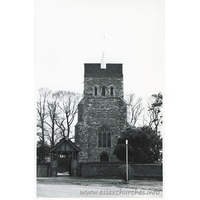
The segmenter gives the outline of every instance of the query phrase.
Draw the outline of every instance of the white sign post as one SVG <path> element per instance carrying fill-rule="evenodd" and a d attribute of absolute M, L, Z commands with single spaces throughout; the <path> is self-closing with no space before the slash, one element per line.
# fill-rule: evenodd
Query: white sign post
<path fill-rule="evenodd" d="M 126 181 L 128 184 L 128 140 L 126 140 Z"/>

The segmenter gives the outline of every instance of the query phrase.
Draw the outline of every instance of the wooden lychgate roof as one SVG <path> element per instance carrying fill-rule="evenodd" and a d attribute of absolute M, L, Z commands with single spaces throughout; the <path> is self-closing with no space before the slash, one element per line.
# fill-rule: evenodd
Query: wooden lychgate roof
<path fill-rule="evenodd" d="M 74 143 L 69 139 L 64 138 L 52 148 L 50 149 L 50 153 L 61 152 L 80 152 L 81 150 L 80 148 L 75 145 L 75 143 Z"/>

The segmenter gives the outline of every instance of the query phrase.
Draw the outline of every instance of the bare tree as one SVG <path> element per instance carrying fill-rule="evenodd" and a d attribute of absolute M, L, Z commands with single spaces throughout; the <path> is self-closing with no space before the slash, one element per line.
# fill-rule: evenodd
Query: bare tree
<path fill-rule="evenodd" d="M 55 121 L 56 125 L 59 127 L 60 131 L 59 130 L 60 136 L 60 137 L 64 137 L 67 129 L 66 128 L 65 123 L 64 125 L 65 121 L 65 117 L 63 115 L 61 119 L 61 117 L 57 117 Z"/>
<path fill-rule="evenodd" d="M 129 116 L 130 114 L 130 121 L 131 125 L 132 125 L 136 126 L 135 125 L 141 116 L 141 114 L 144 109 L 142 103 L 142 98 L 140 97 L 136 99 L 135 94 L 130 94 L 129 96 L 128 94 L 126 100 L 128 105 L 130 109 L 129 112 L 130 112 Z"/>
<path fill-rule="evenodd" d="M 158 133 L 158 128 L 163 122 L 162 117 L 163 117 L 161 109 L 162 109 L 163 101 L 163 97 L 161 93 L 157 93 L 159 94 L 153 94 L 151 97 L 151 98 L 148 103 L 148 110 L 149 122 L 149 126 L 151 126 L 155 131 L 157 135 Z"/>
<path fill-rule="evenodd" d="M 142 116 L 142 126 L 149 126 L 149 120 L 148 122 L 149 115 L 147 111 L 147 113 L 145 112 Z"/>
<path fill-rule="evenodd" d="M 59 113 L 56 119 L 56 123 L 59 128 L 60 128 L 62 135 L 62 136 L 66 136 L 68 137 L 70 136 L 71 128 L 73 122 L 78 110 L 77 107 L 81 96 L 78 94 L 73 92 L 65 91 L 59 91 L 55 93 L 55 94 L 59 100 L 58 109 L 59 107 Z"/>
<path fill-rule="evenodd" d="M 45 121 L 48 116 L 47 112 L 46 111 L 47 105 L 47 101 L 51 93 L 51 91 L 47 88 L 40 88 L 38 91 L 38 97 L 37 104 L 36 108 L 38 116 L 37 121 L 37 127 L 41 130 L 37 132 L 37 134 L 39 137 L 41 141 L 41 145 L 43 145 L 44 147 L 45 141 Z"/>
<path fill-rule="evenodd" d="M 51 144 L 51 146 L 54 146 L 56 142 L 57 130 L 60 128 L 56 126 L 56 120 L 58 117 L 58 98 L 56 94 L 55 96 L 54 92 L 51 96 L 51 98 L 49 98 L 47 102 L 47 106 L 48 120 L 45 121 L 45 123 L 50 129 L 50 130 L 47 135 L 48 135 L 48 138 Z"/>

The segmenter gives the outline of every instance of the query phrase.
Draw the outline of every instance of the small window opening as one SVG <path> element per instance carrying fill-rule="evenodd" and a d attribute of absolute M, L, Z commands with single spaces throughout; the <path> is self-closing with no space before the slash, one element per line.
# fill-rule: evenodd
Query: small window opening
<path fill-rule="evenodd" d="M 97 87 L 95 87 L 95 91 L 94 92 L 96 97 L 97 95 Z"/>
<path fill-rule="evenodd" d="M 105 87 L 102 87 L 102 96 L 105 96 Z"/>
<path fill-rule="evenodd" d="M 111 86 L 110 92 L 111 96 L 113 96 L 114 90 L 113 86 L 112 88 Z"/>

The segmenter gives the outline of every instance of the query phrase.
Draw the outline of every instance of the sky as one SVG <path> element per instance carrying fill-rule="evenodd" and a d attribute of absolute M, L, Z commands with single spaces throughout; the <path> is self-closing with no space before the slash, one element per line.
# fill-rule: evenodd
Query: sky
<path fill-rule="evenodd" d="M 83 94 L 84 68 L 84 63 L 100 63 L 103 51 L 105 52 L 105 63 L 123 63 L 124 87 L 124 94 L 134 93 L 139 97 L 147 98 L 156 93 L 160 92 L 164 92 L 165 38 L 164 0 L 75 0 L 36 0 L 35 13 L 35 88 L 47 87 L 53 91 L 62 90 L 78 92 Z"/>

